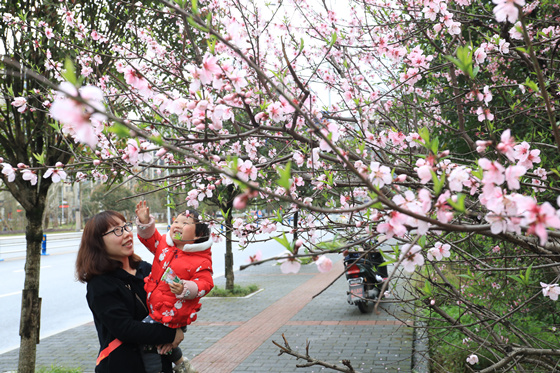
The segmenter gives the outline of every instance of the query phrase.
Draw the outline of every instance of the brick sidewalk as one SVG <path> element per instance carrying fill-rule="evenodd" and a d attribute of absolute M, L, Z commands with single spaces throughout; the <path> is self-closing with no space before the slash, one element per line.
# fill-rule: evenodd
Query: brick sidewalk
<path fill-rule="evenodd" d="M 346 303 L 347 284 L 343 276 L 317 297 L 312 298 L 336 278 L 342 271 L 342 262 L 338 261 L 331 272 L 324 274 L 319 273 L 314 265 L 304 266 L 299 274 L 282 274 L 278 266 L 264 264 L 236 273 L 235 283 L 241 285 L 256 284 L 265 290 L 248 298 L 202 298 L 203 306 L 197 321 L 190 326 L 181 345 L 184 353 L 201 373 L 256 373 L 271 372 L 275 373 L 332 371 L 318 366 L 299 368 L 295 366 L 306 362 L 287 355 L 279 356 L 279 350 L 271 341 L 282 343 L 284 334 L 291 347 L 305 355 L 306 342 L 310 344 L 309 352 L 312 357 L 340 366 L 343 359 L 350 360 L 355 370 L 361 372 L 411 372 L 411 359 L 413 351 L 413 332 L 396 305 L 384 304 L 380 314 L 361 314 L 357 308 Z M 42 340 L 37 349 L 37 366 L 81 367 L 84 372 L 92 372 L 99 346 L 93 323 L 89 323 Z M 0 372 L 17 370 L 18 349 L 0 356 Z M 215 284 L 223 286 L 225 279 L 218 278 Z"/>

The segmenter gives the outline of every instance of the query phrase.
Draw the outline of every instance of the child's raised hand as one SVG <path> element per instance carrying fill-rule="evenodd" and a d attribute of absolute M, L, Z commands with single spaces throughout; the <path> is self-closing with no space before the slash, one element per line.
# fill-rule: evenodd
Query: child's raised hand
<path fill-rule="evenodd" d="M 181 294 L 183 292 L 184 288 L 184 286 L 182 282 L 177 283 L 173 282 L 172 281 L 169 285 L 172 292 L 173 293 L 177 295 Z"/>
<path fill-rule="evenodd" d="M 137 216 L 140 223 L 145 224 L 149 223 L 150 219 L 150 215 L 149 208 L 147 202 L 148 201 L 143 200 L 138 203 L 135 211 Z"/>

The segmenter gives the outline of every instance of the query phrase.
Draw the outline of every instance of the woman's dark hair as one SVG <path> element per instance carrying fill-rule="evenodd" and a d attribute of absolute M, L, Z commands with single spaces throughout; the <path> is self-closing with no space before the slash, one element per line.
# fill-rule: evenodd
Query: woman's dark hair
<path fill-rule="evenodd" d="M 85 225 L 76 261 L 76 277 L 79 282 L 89 282 L 94 276 L 111 272 L 122 267 L 122 263 L 109 257 L 107 253 L 102 235 L 110 228 L 120 224 L 119 220 L 125 222 L 126 220 L 122 214 L 109 210 L 100 213 L 92 217 Z M 134 253 L 129 259 L 132 268 L 137 268 L 141 258 Z"/>
<path fill-rule="evenodd" d="M 193 242 L 198 243 L 204 242 L 210 239 L 210 229 L 207 223 L 203 223 L 200 219 L 200 214 L 195 210 L 188 210 L 181 214 L 192 217 L 196 225 L 195 228 L 195 236 L 198 238 Z"/>

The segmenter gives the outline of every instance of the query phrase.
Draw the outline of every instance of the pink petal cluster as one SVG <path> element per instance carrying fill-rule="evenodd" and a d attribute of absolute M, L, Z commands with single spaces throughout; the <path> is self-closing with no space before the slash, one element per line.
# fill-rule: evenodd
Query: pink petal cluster
<path fill-rule="evenodd" d="M 386 185 L 391 184 L 392 180 L 391 171 L 389 167 L 381 165 L 379 162 L 373 161 L 370 166 L 370 174 L 369 178 L 374 186 L 378 188 L 382 188 Z"/>
<path fill-rule="evenodd" d="M 493 12 L 495 14 L 497 22 L 503 22 L 507 20 L 511 23 L 515 23 L 517 21 L 519 14 L 519 10 L 517 6 L 521 7 L 525 5 L 525 0 L 492 0 L 493 3 L 497 5 L 494 7 Z"/>
<path fill-rule="evenodd" d="M 405 271 L 410 273 L 414 272 L 416 266 L 422 266 L 424 263 L 424 258 L 421 252 L 422 248 L 418 245 L 411 246 L 410 244 L 404 244 L 401 249 L 400 259 L 404 259 L 402 261 L 403 267 Z"/>
<path fill-rule="evenodd" d="M 286 274 L 291 273 L 298 273 L 301 267 L 301 263 L 299 262 L 297 258 L 293 257 L 291 253 L 286 253 L 287 258 L 279 260 L 278 262 L 282 263 L 280 267 L 282 273 Z"/>
<path fill-rule="evenodd" d="M 321 255 L 315 262 L 319 271 L 323 273 L 329 272 L 332 268 L 333 264 L 331 259 L 323 255 Z"/>
<path fill-rule="evenodd" d="M 59 162 L 55 165 L 55 168 L 49 167 L 43 176 L 44 179 L 51 177 L 53 183 L 57 183 L 61 181 L 65 181 L 67 176 L 66 172 L 62 169 L 65 166 Z"/>
<path fill-rule="evenodd" d="M 470 354 L 472 355 L 468 356 L 466 360 L 469 364 L 474 365 L 478 363 L 479 361 L 478 356 L 474 354 Z"/>
<path fill-rule="evenodd" d="M 15 97 L 11 104 L 12 105 L 17 108 L 18 108 L 18 112 L 22 113 L 26 110 L 27 106 L 27 102 L 26 98 L 22 97 Z"/>
<path fill-rule="evenodd" d="M 548 297 L 552 300 L 557 301 L 560 294 L 560 285 L 558 284 L 548 284 L 541 282 L 540 283 L 540 284 L 542 288 L 543 296 Z"/>
<path fill-rule="evenodd" d="M 77 90 L 75 86 L 68 82 L 63 82 L 59 87 L 60 94 L 56 98 L 52 104 L 50 111 L 52 118 L 63 124 L 63 132 L 69 134 L 78 142 L 87 144 L 94 149 L 98 141 L 97 131 L 101 131 L 99 127 L 101 122 L 107 118 L 104 114 L 105 110 L 103 103 L 103 93 L 99 88 L 92 86 L 86 86 Z M 80 97 L 85 103 L 80 102 L 74 98 Z"/>
<path fill-rule="evenodd" d="M 2 163 L 2 174 L 4 174 L 8 181 L 8 182 L 12 182 L 15 180 L 16 172 L 15 170 L 10 164 L 6 163 Z"/>
<path fill-rule="evenodd" d="M 440 242 L 436 242 L 434 246 L 434 248 L 429 249 L 427 253 L 427 256 L 428 260 L 434 260 L 434 258 L 438 261 L 442 260 L 444 257 L 446 258 L 450 257 L 450 245 L 448 244 L 443 244 Z"/>

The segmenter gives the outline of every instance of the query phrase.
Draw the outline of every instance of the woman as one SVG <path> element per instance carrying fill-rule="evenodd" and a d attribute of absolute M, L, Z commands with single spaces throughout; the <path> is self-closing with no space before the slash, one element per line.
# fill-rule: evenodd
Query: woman
<path fill-rule="evenodd" d="M 173 347 L 177 347 L 184 337 L 181 329 L 172 329 L 159 324 L 141 323 L 148 314 L 146 304 L 146 294 L 144 290 L 144 279 L 150 272 L 151 266 L 134 253 L 133 243 L 132 224 L 127 222 L 122 214 L 112 211 L 105 211 L 94 216 L 85 226 L 76 262 L 76 273 L 78 281 L 87 283 L 87 301 L 92 312 L 100 344 L 100 352 L 95 370 L 98 373 L 135 373 L 144 372 L 141 345 L 160 345 L 160 352 L 165 353 Z M 162 359 L 165 372 L 171 372 L 171 365 L 168 359 Z"/>

